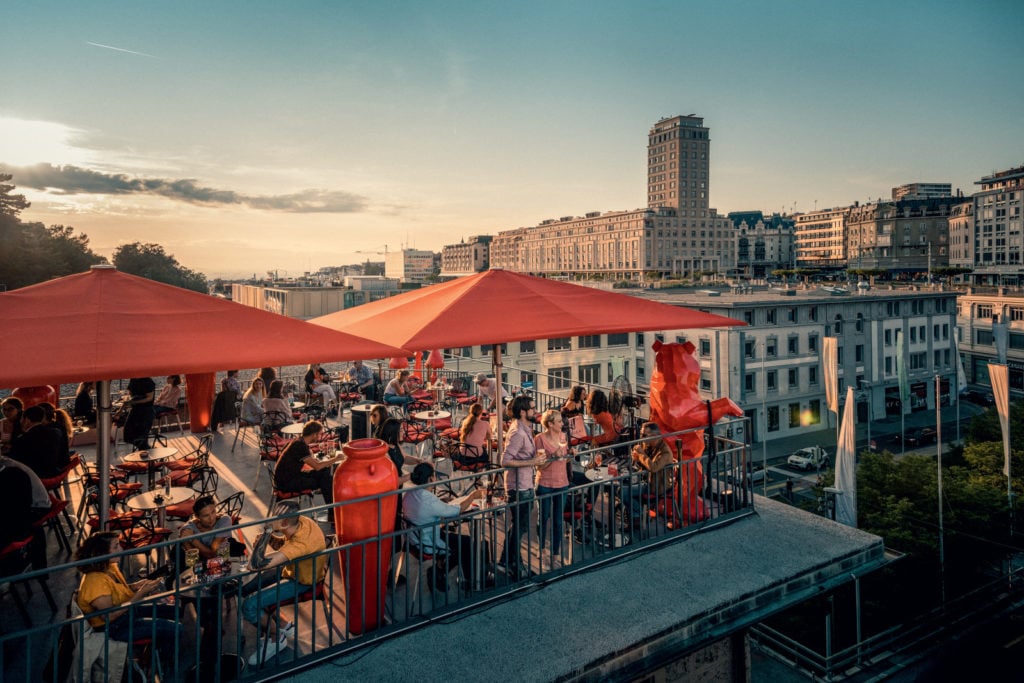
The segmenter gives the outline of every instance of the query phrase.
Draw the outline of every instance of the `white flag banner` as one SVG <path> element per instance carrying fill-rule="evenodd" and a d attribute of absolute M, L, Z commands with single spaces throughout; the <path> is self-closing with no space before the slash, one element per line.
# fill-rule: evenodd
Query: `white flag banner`
<path fill-rule="evenodd" d="M 833 337 L 823 337 L 823 370 L 825 383 L 826 401 L 828 409 L 838 416 L 838 367 L 837 338 Z"/>
<path fill-rule="evenodd" d="M 1010 477 L 1010 440 L 1009 407 L 1008 365 L 989 363 L 988 368 L 995 401 L 1003 436 L 1004 458 L 1003 474 Z"/>
<path fill-rule="evenodd" d="M 967 380 L 962 357 L 959 350 L 959 343 L 955 341 L 954 344 L 954 348 L 956 356 L 957 368 L 957 395 L 963 394 L 967 389 Z"/>
<path fill-rule="evenodd" d="M 835 460 L 835 487 L 843 493 L 835 495 L 836 521 L 851 527 L 857 528 L 856 455 L 856 434 L 854 389 L 848 386 L 841 424 Z"/>

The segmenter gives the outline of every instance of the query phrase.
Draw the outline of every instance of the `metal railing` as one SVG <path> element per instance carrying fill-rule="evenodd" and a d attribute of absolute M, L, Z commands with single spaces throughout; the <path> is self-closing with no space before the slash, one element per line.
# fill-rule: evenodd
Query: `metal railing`
<path fill-rule="evenodd" d="M 85 616 L 63 614 L 49 623 L 0 635 L 0 667 L 7 681 L 61 681 L 59 667 L 46 668 L 63 654 L 75 680 L 90 680 L 90 672 L 107 681 L 125 666 L 140 672 L 160 671 L 162 681 L 260 679 L 305 667 L 412 628 L 423 627 L 438 614 L 462 611 L 506 596 L 532 583 L 547 582 L 665 544 L 754 512 L 752 491 L 744 476 L 750 456 L 748 444 L 718 436 L 743 419 L 720 423 L 704 435 L 705 453 L 698 459 L 688 459 L 681 437 L 697 438 L 688 431 L 664 436 L 679 460 L 667 468 L 675 485 L 659 494 L 655 485 L 645 490 L 645 474 L 631 469 L 629 451 L 643 440 L 616 443 L 600 449 L 581 449 L 568 463 L 572 474 L 569 488 L 528 500 L 517 501 L 504 495 L 502 480 L 507 471 L 498 467 L 457 477 L 459 471 L 420 487 L 444 497 L 480 489 L 492 492 L 492 499 L 452 520 L 424 526 L 394 525 L 397 497 L 417 487 L 321 506 L 231 528 L 234 535 L 290 517 L 329 512 L 337 519 L 371 512 L 369 522 L 376 530 L 366 538 L 335 544 L 310 556 L 326 563 L 326 575 L 317 592 L 280 606 L 270 619 L 295 624 L 295 634 L 283 650 L 249 661 L 267 641 L 246 617 L 254 611 L 246 602 L 255 590 L 278 582 L 282 566 L 263 574 L 245 569 L 239 557 L 230 562 L 231 571 L 201 584 L 190 584 L 173 570 L 165 591 L 135 603 L 127 613 L 127 643 L 111 639 L 111 628 L 93 629 Z M 171 558 L 179 557 L 178 538 L 137 549 L 124 550 L 110 556 L 132 578 L 162 549 Z M 80 568 L 96 560 L 73 562 L 17 576 L 18 584 L 43 577 L 52 584 L 77 582 Z M 561 516 L 542 545 L 538 532 L 536 503 Z M 421 546 L 427 528 L 450 539 L 447 554 Z M 170 617 L 174 635 L 154 629 L 152 618 Z M 593 469 L 599 452 L 605 464 L 617 463 L 620 472 Z M 124 608 L 119 605 L 88 615 L 107 618 Z M 550 540 L 559 531 L 562 548 L 556 556 Z M 399 561 L 404 582 L 394 580 Z M 515 568 L 515 553 L 522 556 L 522 569 Z M 451 574 L 446 586 L 438 573 Z M 191 537 L 215 536 L 223 530 Z M 74 639 L 78 647 L 64 649 Z"/>

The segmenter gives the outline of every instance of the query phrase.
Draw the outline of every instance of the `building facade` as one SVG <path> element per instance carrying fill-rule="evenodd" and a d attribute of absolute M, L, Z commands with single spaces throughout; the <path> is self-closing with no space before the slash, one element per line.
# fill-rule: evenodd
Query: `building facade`
<path fill-rule="evenodd" d="M 396 279 L 403 283 L 423 283 L 434 273 L 435 265 L 435 255 L 431 251 L 411 249 L 402 249 L 398 251 L 387 253 L 385 260 L 385 277 Z"/>
<path fill-rule="evenodd" d="M 494 237 L 490 235 L 473 236 L 456 244 L 444 246 L 441 253 L 440 275 L 451 277 L 463 276 L 484 271 L 490 268 L 490 246 Z"/>
<path fill-rule="evenodd" d="M 973 211 L 974 221 L 972 279 L 978 283 L 1019 285 L 1024 279 L 1024 264 L 1021 259 L 1024 251 L 1024 228 L 1021 208 L 1024 203 L 1024 167 L 1001 171 L 977 181 L 982 189 L 973 195 Z"/>
<path fill-rule="evenodd" d="M 1011 392 L 1024 392 L 1024 295 L 1017 293 L 1008 293 L 1004 290 L 988 293 L 979 293 L 970 287 L 966 294 L 961 295 L 958 302 L 958 322 L 960 334 L 960 352 L 963 359 L 967 382 L 991 387 L 987 363 L 999 361 L 999 327 L 1004 324 L 1006 363 L 1008 367 Z"/>
<path fill-rule="evenodd" d="M 894 274 L 905 273 L 924 273 L 930 268 L 945 267 L 949 262 L 949 218 L 953 205 L 967 201 L 947 196 L 939 199 L 903 199 L 898 201 L 869 203 L 850 207 L 846 216 L 847 254 L 849 268 L 882 269 Z"/>
<path fill-rule="evenodd" d="M 826 270 L 839 270 L 847 268 L 846 239 L 846 218 L 849 212 L 849 207 L 834 209 L 830 208 L 794 216 L 796 223 L 796 265 L 801 268 L 812 268 Z"/>
<path fill-rule="evenodd" d="M 398 292 L 398 280 L 375 277 L 349 278 L 354 281 L 350 287 L 280 287 L 232 283 L 232 300 L 241 304 L 295 318 L 306 320 L 353 307 L 390 296 Z"/>
<path fill-rule="evenodd" d="M 710 183 L 709 172 L 710 148 L 709 132 L 700 117 L 678 116 L 661 120 L 652 127 L 648 136 L 648 208 L 628 211 L 590 212 L 581 217 L 569 216 L 542 221 L 540 225 L 499 232 L 491 244 L 491 266 L 528 273 L 562 277 L 597 277 L 618 280 L 642 281 L 648 277 L 692 277 L 698 274 L 725 272 L 734 267 L 735 251 L 734 231 L 727 218 L 708 207 Z"/>
<path fill-rule="evenodd" d="M 893 188 L 891 197 L 893 201 L 899 201 L 905 199 L 934 199 L 950 197 L 952 193 L 952 186 L 948 183 L 924 183 L 918 182 L 906 184 Z"/>
<path fill-rule="evenodd" d="M 795 268 L 795 222 L 791 217 L 774 214 L 766 218 L 759 210 L 747 212 L 729 212 L 728 217 L 736 232 L 735 270 L 736 274 L 757 278 L 763 278 L 771 274 L 773 270 Z"/>

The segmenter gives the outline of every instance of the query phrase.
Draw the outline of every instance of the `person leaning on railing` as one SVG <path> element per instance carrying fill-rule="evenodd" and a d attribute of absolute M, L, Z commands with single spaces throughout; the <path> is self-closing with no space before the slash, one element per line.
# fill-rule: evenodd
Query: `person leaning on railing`
<path fill-rule="evenodd" d="M 326 549 L 326 539 L 321 529 L 312 519 L 297 514 L 297 506 L 289 502 L 278 503 L 273 512 L 274 516 L 293 515 L 288 517 L 274 520 L 254 543 L 250 564 L 252 568 L 262 570 L 259 575 L 241 587 L 240 594 L 243 599 L 241 610 L 242 617 L 250 623 L 259 626 L 269 639 L 271 623 L 276 627 L 276 639 L 267 643 L 258 643 L 256 651 L 248 660 L 254 667 L 266 658 L 271 658 L 287 646 L 295 633 L 295 626 L 282 617 L 281 610 L 275 610 L 275 618 L 272 622 L 264 610 L 290 600 L 312 589 L 326 578 L 327 564 L 325 557 L 310 557 Z"/>
<path fill-rule="evenodd" d="M 145 579 L 129 584 L 111 555 L 120 551 L 121 547 L 118 533 L 110 531 L 99 531 L 86 538 L 76 553 L 75 560 L 94 560 L 89 564 L 82 565 L 78 570 L 83 574 L 78 590 L 77 603 L 95 631 L 105 631 L 111 640 L 127 642 L 130 632 L 134 638 L 151 638 L 165 656 L 172 651 L 180 629 L 173 606 L 160 604 L 137 605 L 142 601 L 162 589 L 163 579 Z M 120 606 L 124 608 L 104 615 L 89 616 L 97 612 Z"/>

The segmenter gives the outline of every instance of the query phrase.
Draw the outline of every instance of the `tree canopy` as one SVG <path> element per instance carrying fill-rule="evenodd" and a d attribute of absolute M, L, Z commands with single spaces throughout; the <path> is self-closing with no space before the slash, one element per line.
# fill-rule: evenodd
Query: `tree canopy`
<path fill-rule="evenodd" d="M 119 246 L 113 255 L 113 263 L 118 270 L 168 284 L 203 293 L 208 293 L 207 280 L 205 276 L 181 265 L 173 255 L 167 254 L 162 246 L 152 243 L 144 244 L 139 241 Z"/>

